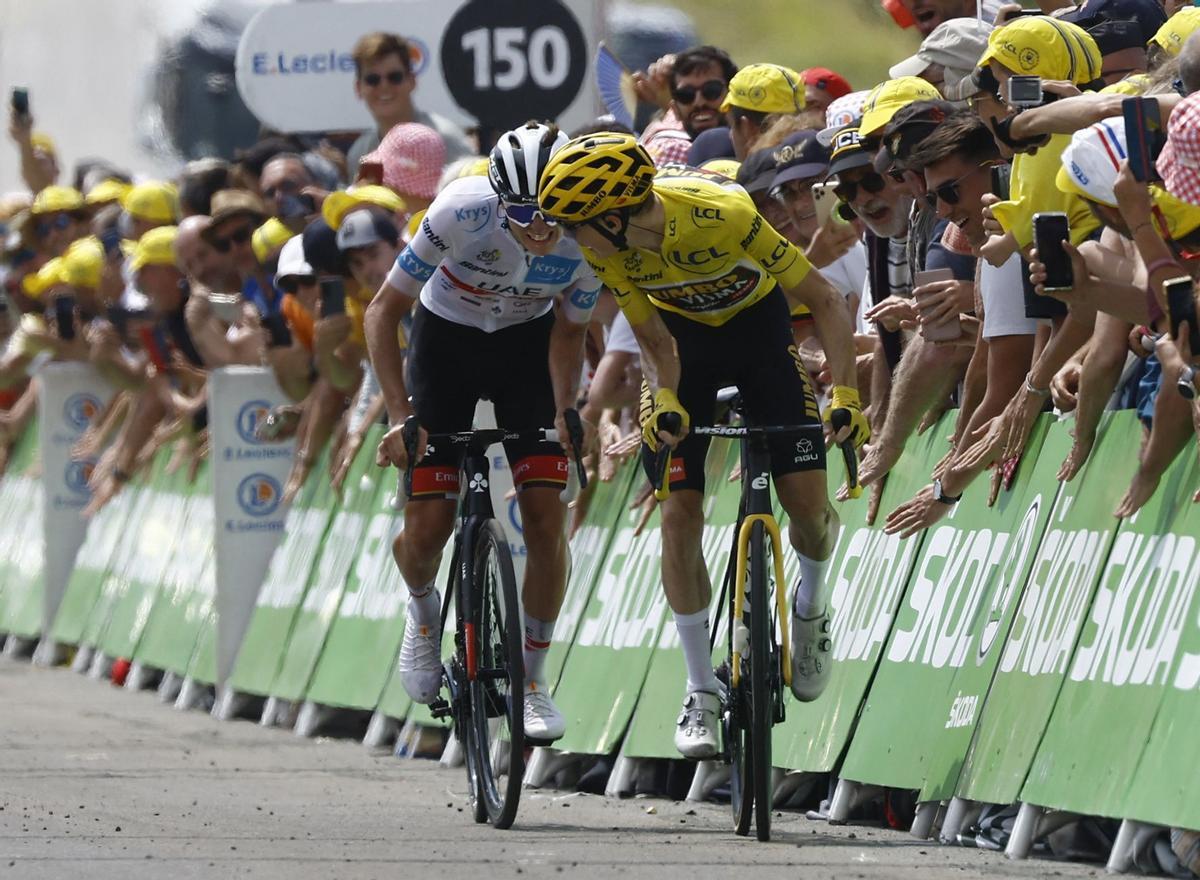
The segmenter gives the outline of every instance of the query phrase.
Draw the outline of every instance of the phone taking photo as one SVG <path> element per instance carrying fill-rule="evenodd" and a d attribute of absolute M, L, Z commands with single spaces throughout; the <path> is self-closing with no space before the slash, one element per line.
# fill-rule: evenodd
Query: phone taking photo
<path fill-rule="evenodd" d="M 1164 291 L 1167 302 L 1172 338 L 1178 339 L 1181 324 L 1186 321 L 1189 327 L 1189 346 L 1194 357 L 1200 352 L 1200 329 L 1197 325 L 1197 318 L 1195 296 L 1195 284 L 1189 276 L 1172 278 L 1164 283 Z"/>
<path fill-rule="evenodd" d="M 14 113 L 19 116 L 28 116 L 30 111 L 29 98 L 28 89 L 23 87 L 14 87 L 11 92 L 11 106 Z"/>
<path fill-rule="evenodd" d="M 1069 221 L 1067 215 L 1061 212 L 1043 212 L 1034 214 L 1033 221 L 1034 235 L 1038 261 L 1044 265 L 1046 270 L 1046 279 L 1043 286 L 1046 291 L 1073 289 L 1075 283 L 1071 259 L 1062 242 L 1069 240 Z"/>
<path fill-rule="evenodd" d="M 1161 179 L 1156 167 L 1156 160 L 1166 142 L 1166 135 L 1163 129 L 1159 104 L 1155 98 L 1130 97 L 1122 100 L 1122 110 L 1125 126 L 1129 167 L 1134 178 L 1140 182 L 1153 182 Z"/>
<path fill-rule="evenodd" d="M 343 278 L 335 277 L 328 277 L 320 279 L 320 287 L 319 296 L 321 317 L 328 317 L 332 315 L 345 313 L 345 291 Z"/>
<path fill-rule="evenodd" d="M 828 225 L 832 221 L 842 223 L 846 222 L 840 213 L 836 209 L 840 206 L 840 201 L 835 192 L 838 185 L 836 181 L 813 184 L 811 188 L 818 225 Z"/>
<path fill-rule="evenodd" d="M 55 325 L 58 337 L 66 342 L 75 339 L 75 314 L 76 300 L 73 295 L 61 295 L 55 299 L 53 306 Z"/>
<path fill-rule="evenodd" d="M 937 324 L 921 323 L 919 331 L 922 337 L 932 342 L 948 342 L 958 339 L 962 334 L 961 322 L 957 313 Z M 916 289 L 932 283 L 951 281 L 955 280 L 951 269 L 941 268 L 916 272 L 913 279 L 914 298 L 918 309 L 924 317 L 933 307 L 925 297 L 916 293 Z"/>

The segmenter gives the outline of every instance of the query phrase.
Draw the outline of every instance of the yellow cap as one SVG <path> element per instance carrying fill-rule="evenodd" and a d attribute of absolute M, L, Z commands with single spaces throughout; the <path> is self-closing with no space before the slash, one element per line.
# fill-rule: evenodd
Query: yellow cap
<path fill-rule="evenodd" d="M 863 138 L 880 132 L 900 109 L 914 102 L 924 100 L 940 100 L 941 96 L 936 87 L 924 79 L 912 76 L 905 76 L 883 82 L 875 87 L 865 99 L 862 110 L 863 115 L 857 130 Z"/>
<path fill-rule="evenodd" d="M 32 132 L 30 139 L 31 144 L 35 150 L 57 156 L 57 149 L 54 141 L 48 134 L 41 132 Z"/>
<path fill-rule="evenodd" d="M 699 167 L 705 170 L 711 171 L 735 181 L 740 167 L 741 163 L 736 160 L 727 158 L 714 158 L 702 163 Z"/>
<path fill-rule="evenodd" d="M 120 200 L 121 207 L 129 214 L 139 219 L 160 223 L 175 223 L 179 218 L 179 204 L 177 190 L 173 184 L 163 181 L 147 181 L 132 186 Z"/>
<path fill-rule="evenodd" d="M 35 273 L 27 274 L 22 281 L 22 286 L 26 294 L 36 299 L 40 298 L 54 286 L 65 283 L 63 275 L 63 259 L 57 257 L 48 261 Z"/>
<path fill-rule="evenodd" d="M 803 78 L 797 71 L 780 65 L 761 63 L 748 65 L 740 69 L 730 81 L 727 94 L 720 108 L 724 112 L 735 106 L 752 111 L 764 113 L 798 113 L 805 108 L 805 90 Z"/>
<path fill-rule="evenodd" d="M 72 187 L 53 185 L 44 188 L 38 192 L 33 201 L 31 211 L 33 215 L 79 210 L 84 207 L 84 200 L 82 194 Z"/>
<path fill-rule="evenodd" d="M 147 266 L 162 265 L 175 265 L 174 246 L 177 233 L 177 226 L 162 226 L 149 230 L 134 244 L 128 250 L 131 271 L 136 272 Z"/>
<path fill-rule="evenodd" d="M 62 257 L 62 277 L 66 283 L 78 288 L 98 288 L 105 261 L 104 249 L 98 238 L 90 236 L 73 243 Z"/>
<path fill-rule="evenodd" d="M 1177 240 L 1184 237 L 1200 228 L 1200 207 L 1181 200 L 1173 196 L 1163 188 L 1157 185 L 1152 185 L 1149 190 L 1153 203 L 1166 220 L 1168 234 L 1172 239 Z"/>
<path fill-rule="evenodd" d="M 488 174 L 489 161 L 489 157 L 483 156 L 465 164 L 460 171 L 459 178 L 475 176 L 484 176 Z"/>
<path fill-rule="evenodd" d="M 119 201 L 130 191 L 131 185 L 120 180 L 109 178 L 99 182 L 88 191 L 85 197 L 86 204 L 93 206 Z"/>
<path fill-rule="evenodd" d="M 1045 79 L 1066 80 L 1076 84 L 1088 83 L 1100 78 L 1102 65 L 1100 50 L 1092 36 L 1077 25 L 1047 16 L 1021 17 L 1020 19 L 990 32 L 987 47 L 977 65 L 983 66 L 993 59 L 1014 74 L 1040 76 Z"/>
<path fill-rule="evenodd" d="M 1173 15 L 1162 25 L 1149 42 L 1158 45 L 1171 57 L 1175 57 L 1179 55 L 1184 44 L 1190 35 L 1200 28 L 1200 7 L 1190 6 L 1181 9 Z"/>
<path fill-rule="evenodd" d="M 330 193 L 325 199 L 322 206 L 322 217 L 331 228 L 338 229 L 344 217 L 354 208 L 363 205 L 374 205 L 392 212 L 402 211 L 405 207 L 405 201 L 392 190 L 384 186 L 369 184 Z"/>
<path fill-rule="evenodd" d="M 272 217 L 254 230 L 251 241 L 252 249 L 259 263 L 265 263 L 269 256 L 282 247 L 295 233 L 291 230 L 279 219 Z"/>

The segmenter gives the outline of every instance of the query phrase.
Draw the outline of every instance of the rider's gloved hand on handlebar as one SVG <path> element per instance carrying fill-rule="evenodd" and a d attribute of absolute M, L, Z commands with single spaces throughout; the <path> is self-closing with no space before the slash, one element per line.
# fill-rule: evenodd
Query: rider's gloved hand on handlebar
<path fill-rule="evenodd" d="M 824 421 L 829 423 L 834 433 L 835 442 L 840 443 L 847 439 L 851 440 L 856 448 L 861 446 L 870 438 L 870 429 L 868 421 L 862 411 L 860 396 L 858 390 L 850 386 L 838 385 L 833 387 L 831 404 L 824 412 Z"/>
<path fill-rule="evenodd" d="M 648 406 L 650 402 L 647 396 L 643 395 L 641 410 L 642 436 L 645 443 L 652 452 L 657 452 L 664 441 L 671 446 L 676 445 L 687 433 L 690 422 L 688 414 L 679 401 L 674 391 L 662 387 L 655 394 L 652 407 Z M 667 439 L 660 437 L 660 433 L 667 435 Z"/>

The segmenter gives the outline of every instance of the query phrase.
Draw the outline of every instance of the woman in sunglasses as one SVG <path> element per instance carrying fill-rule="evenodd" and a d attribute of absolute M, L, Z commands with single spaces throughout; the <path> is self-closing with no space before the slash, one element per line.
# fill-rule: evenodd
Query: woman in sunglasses
<path fill-rule="evenodd" d="M 555 424 L 566 439 L 562 413 L 575 404 L 582 364 L 584 335 L 601 286 L 576 245 L 537 205 L 538 180 L 550 158 L 567 140 L 553 125 L 531 123 L 502 135 L 489 156 L 488 177 L 465 177 L 449 183 L 436 198 L 366 312 L 366 340 L 392 426 L 379 445 L 378 461 L 405 469 L 407 462 L 401 427 L 411 417 L 420 425 L 419 457 L 403 529 L 393 545 L 398 565 L 411 594 L 399 664 L 404 687 L 415 702 L 428 703 L 437 697 L 441 682 L 440 598 L 433 584 L 440 556 L 453 528 L 460 479 L 455 451 L 448 445 L 424 456 L 427 434 L 469 429 L 478 399 L 491 399 L 499 426 L 521 430 Z M 562 736 L 566 723 L 544 688 L 542 668 L 566 585 L 565 506 L 558 496 L 567 478 L 567 457 L 557 443 L 506 443 L 528 551 L 525 577 L 526 643 L 525 732 L 534 740 L 551 741 Z M 396 332 L 403 315 L 414 311 L 407 363 L 402 358 Z"/>

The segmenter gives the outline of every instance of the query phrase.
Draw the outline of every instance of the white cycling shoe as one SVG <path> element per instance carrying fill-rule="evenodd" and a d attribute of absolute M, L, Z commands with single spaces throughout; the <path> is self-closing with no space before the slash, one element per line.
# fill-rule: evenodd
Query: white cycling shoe
<path fill-rule="evenodd" d="M 441 627 L 420 626 L 416 622 L 410 606 L 406 619 L 403 640 L 399 658 L 399 669 L 404 689 L 413 701 L 424 704 L 432 703 L 440 694 L 443 671 L 441 656 Z M 440 595 L 437 601 L 440 607 Z"/>
<path fill-rule="evenodd" d="M 815 701 L 823 693 L 829 682 L 833 666 L 830 615 L 826 610 L 814 618 L 803 618 L 792 614 L 790 627 L 791 669 L 791 690 L 797 700 L 803 702 Z"/>
<path fill-rule="evenodd" d="M 718 752 L 718 735 L 719 719 L 722 706 L 722 698 L 720 694 L 697 690 L 690 692 L 685 696 L 677 724 L 674 740 L 675 747 L 684 757 L 695 760 L 707 760 L 715 757 Z"/>
<path fill-rule="evenodd" d="M 524 695 L 524 732 L 526 739 L 536 744 L 544 744 L 555 741 L 564 735 L 566 726 L 565 719 L 548 692 L 539 682 L 532 681 L 527 684 Z"/>

